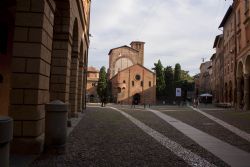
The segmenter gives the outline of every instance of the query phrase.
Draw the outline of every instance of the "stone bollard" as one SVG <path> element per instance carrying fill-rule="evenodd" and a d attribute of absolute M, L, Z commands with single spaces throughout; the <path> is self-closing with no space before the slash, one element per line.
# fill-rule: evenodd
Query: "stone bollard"
<path fill-rule="evenodd" d="M 48 149 L 56 151 L 64 151 L 65 147 L 66 140 L 67 136 L 67 128 L 68 108 L 68 104 L 66 104 L 58 100 L 56 100 L 45 105 L 46 114 L 45 123 L 45 149 L 48 150 Z"/>
<path fill-rule="evenodd" d="M 10 141 L 12 140 L 13 136 L 13 120 L 9 117 L 4 116 L 0 116 L 0 166 L 3 167 L 8 167 L 9 165 L 9 159 Z"/>

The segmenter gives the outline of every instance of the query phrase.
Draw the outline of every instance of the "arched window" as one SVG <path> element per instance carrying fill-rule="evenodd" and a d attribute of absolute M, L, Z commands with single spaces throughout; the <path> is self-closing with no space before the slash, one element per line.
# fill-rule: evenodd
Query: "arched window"
<path fill-rule="evenodd" d="M 126 83 L 125 79 L 124 81 L 123 79 L 123 83 Z"/>
<path fill-rule="evenodd" d="M 151 81 L 149 81 L 149 87 L 151 87 Z"/>
<path fill-rule="evenodd" d="M 132 81 L 132 86 L 134 86 L 134 81 Z"/>

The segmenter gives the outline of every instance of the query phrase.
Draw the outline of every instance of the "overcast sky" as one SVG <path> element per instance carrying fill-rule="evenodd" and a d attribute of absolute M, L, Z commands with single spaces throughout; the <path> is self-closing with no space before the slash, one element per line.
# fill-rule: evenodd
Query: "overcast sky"
<path fill-rule="evenodd" d="M 181 63 L 182 69 L 190 71 L 191 76 L 199 72 L 199 66 L 203 58 L 209 60 L 211 55 L 216 51 L 212 48 L 215 36 L 223 32 L 217 28 L 233 0 L 146 0 L 92 0 L 91 13 L 91 20 L 90 33 L 92 36 L 90 39 L 89 62 L 89 66 L 94 66 L 99 68 L 102 66 L 108 67 L 108 53 L 110 49 L 125 45 L 129 45 L 131 41 L 137 40 L 146 42 L 145 47 L 144 65 L 148 68 L 152 68 L 156 62 L 160 59 L 165 68 L 168 65 L 174 67 L 175 63 Z"/>

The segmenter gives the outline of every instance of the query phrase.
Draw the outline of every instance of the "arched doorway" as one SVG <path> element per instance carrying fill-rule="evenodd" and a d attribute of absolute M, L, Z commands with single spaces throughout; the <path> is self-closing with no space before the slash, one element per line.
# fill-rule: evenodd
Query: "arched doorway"
<path fill-rule="evenodd" d="M 133 97 L 133 104 L 137 105 L 140 104 L 141 97 L 139 93 L 136 93 Z"/>

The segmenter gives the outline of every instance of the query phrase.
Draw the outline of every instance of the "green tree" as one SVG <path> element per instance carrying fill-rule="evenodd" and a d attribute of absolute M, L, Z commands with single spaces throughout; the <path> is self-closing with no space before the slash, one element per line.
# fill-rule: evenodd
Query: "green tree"
<path fill-rule="evenodd" d="M 192 78 L 189 74 L 189 71 L 181 70 L 180 80 L 181 78 L 181 80 L 194 81 L 193 76 Z"/>
<path fill-rule="evenodd" d="M 162 99 L 164 95 L 165 86 L 164 75 L 164 67 L 163 67 L 161 62 L 159 59 L 157 63 L 154 63 L 155 68 L 154 66 L 153 70 L 154 69 L 156 73 L 156 95 L 158 100 Z"/>
<path fill-rule="evenodd" d="M 171 66 L 167 66 L 164 71 L 165 88 L 165 96 L 167 101 L 169 102 L 173 101 L 174 95 L 174 75 L 173 70 Z"/>
<path fill-rule="evenodd" d="M 103 65 L 103 67 L 101 67 L 99 74 L 99 78 L 97 88 L 97 92 L 102 103 L 102 107 L 104 106 L 107 100 L 106 95 L 107 97 L 108 92 L 107 91 L 108 85 L 107 80 L 107 76 L 106 69 Z"/>
<path fill-rule="evenodd" d="M 176 82 L 180 81 L 181 77 L 181 67 L 179 63 L 178 62 L 175 66 L 174 73 L 174 81 Z"/>

